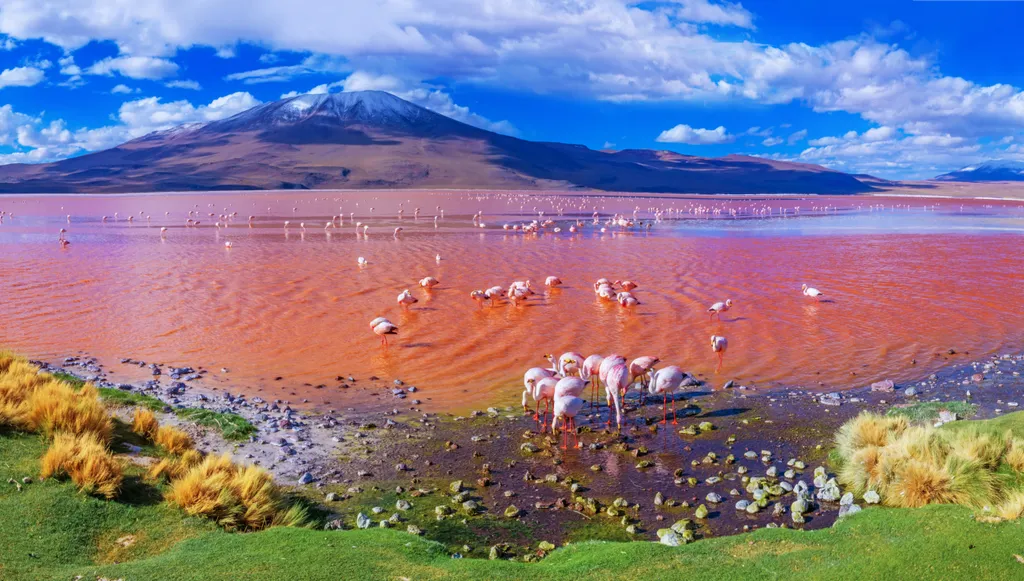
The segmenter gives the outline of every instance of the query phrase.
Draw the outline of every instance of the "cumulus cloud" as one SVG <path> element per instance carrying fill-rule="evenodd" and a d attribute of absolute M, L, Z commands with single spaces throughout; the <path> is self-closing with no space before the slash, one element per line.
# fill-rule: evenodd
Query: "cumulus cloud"
<path fill-rule="evenodd" d="M 728 134 L 724 126 L 720 126 L 714 129 L 693 128 L 685 124 L 679 124 L 670 129 L 661 132 L 656 139 L 657 142 L 666 143 L 675 143 L 697 145 L 720 144 L 734 142 L 734 136 Z"/>
<path fill-rule="evenodd" d="M 120 107 L 116 116 L 118 124 L 91 129 L 83 128 L 73 131 L 67 128 L 64 120 L 54 120 L 46 123 L 40 118 L 16 112 L 8 105 L 0 107 L 0 145 L 13 146 L 19 150 L 6 154 L 0 154 L 0 164 L 51 161 L 86 151 L 106 149 L 154 131 L 167 129 L 188 123 L 202 123 L 227 118 L 261 103 L 247 92 L 237 92 L 216 99 L 207 104 L 196 106 L 186 100 L 166 102 L 154 97 L 125 102 Z"/>
<path fill-rule="evenodd" d="M 98 75 L 110 75 L 117 73 L 123 76 L 135 79 L 157 80 L 176 75 L 179 66 L 172 61 L 167 59 L 144 56 L 120 56 L 118 57 L 109 57 L 96 62 L 85 71 L 89 74 Z"/>
<path fill-rule="evenodd" d="M 33 86 L 41 82 L 45 78 L 45 74 L 42 69 L 30 66 L 24 66 L 3 70 L 0 74 L 0 88 L 9 87 L 28 87 Z"/>
<path fill-rule="evenodd" d="M 770 137 L 762 140 L 762 145 L 769 147 L 773 147 L 780 144 L 784 141 L 782 138 L 776 137 Z"/>
<path fill-rule="evenodd" d="M 134 93 L 140 90 L 131 88 L 124 84 L 118 84 L 111 89 L 111 94 L 129 94 Z"/>
<path fill-rule="evenodd" d="M 793 145 L 805 139 L 808 133 L 808 132 L 805 128 L 804 130 L 800 130 L 793 133 L 788 137 L 787 142 L 789 145 Z"/>

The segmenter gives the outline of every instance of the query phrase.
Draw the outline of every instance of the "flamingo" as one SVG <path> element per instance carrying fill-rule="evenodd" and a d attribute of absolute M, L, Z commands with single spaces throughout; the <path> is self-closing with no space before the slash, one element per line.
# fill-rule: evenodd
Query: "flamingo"
<path fill-rule="evenodd" d="M 560 356 L 558 365 L 560 374 L 564 377 L 578 375 L 584 361 L 583 355 L 575 352 L 566 352 Z"/>
<path fill-rule="evenodd" d="M 653 356 L 643 356 L 635 359 L 629 364 L 630 378 L 631 383 L 639 380 L 641 388 L 646 388 L 649 384 L 650 377 L 653 372 L 653 368 L 661 360 Z"/>
<path fill-rule="evenodd" d="M 540 422 L 540 431 L 543 433 L 547 428 L 546 417 L 551 408 L 555 393 L 555 387 L 557 383 L 557 379 L 553 377 L 543 377 L 533 382 L 529 390 L 530 393 L 536 403 L 536 409 L 534 413 L 534 420 Z M 545 404 L 545 409 L 543 413 L 540 413 L 540 403 L 542 400 Z M 529 409 L 525 409 L 527 414 Z M 524 392 L 524 401 L 526 396 Z"/>
<path fill-rule="evenodd" d="M 615 298 L 620 305 L 624 307 L 633 307 L 639 305 L 640 303 L 632 293 L 624 291 L 616 294 Z"/>
<path fill-rule="evenodd" d="M 419 285 L 425 289 L 429 290 L 441 283 L 435 278 L 429 276 L 424 278 L 419 281 Z"/>
<path fill-rule="evenodd" d="M 590 380 L 592 388 L 592 392 L 591 405 L 593 406 L 596 401 L 597 389 L 599 378 L 599 368 L 604 358 L 600 355 L 589 355 L 585 360 L 580 370 L 581 378 Z"/>
<path fill-rule="evenodd" d="M 442 259 L 441 255 L 439 253 L 435 255 L 435 262 L 438 264 L 440 264 Z"/>
<path fill-rule="evenodd" d="M 504 291 L 502 287 L 498 286 L 494 286 L 484 291 L 485 296 L 490 302 L 493 307 L 495 299 L 504 296 Z"/>
<path fill-rule="evenodd" d="M 675 399 L 674 395 L 681 385 L 685 378 L 685 374 L 678 366 L 668 366 L 654 372 L 651 377 L 648 389 L 650 394 L 655 396 L 659 393 L 663 395 L 663 408 L 665 412 L 663 424 L 667 423 L 668 400 L 668 396 L 672 394 L 673 425 L 678 424 L 676 417 L 675 404 Z"/>
<path fill-rule="evenodd" d="M 609 368 L 605 377 L 606 398 L 609 408 L 609 415 L 607 424 L 610 428 L 611 418 L 611 409 L 613 405 L 616 417 L 617 431 L 621 431 L 621 422 L 622 410 L 620 393 L 623 393 L 628 387 L 630 383 L 630 377 L 628 369 L 624 361 Z"/>
<path fill-rule="evenodd" d="M 716 373 L 720 372 L 722 367 L 724 355 L 729 343 L 726 338 L 722 336 L 712 335 L 710 341 L 713 352 L 718 353 L 719 363 L 716 369 Z"/>
<path fill-rule="evenodd" d="M 638 284 L 629 280 L 624 281 L 615 281 L 612 285 L 618 285 L 625 291 L 629 292 L 638 287 Z"/>
<path fill-rule="evenodd" d="M 561 285 L 562 283 L 561 279 L 555 276 L 548 276 L 545 281 L 545 285 L 550 288 L 553 288 Z"/>
<path fill-rule="evenodd" d="M 359 267 L 364 267 L 368 265 L 368 260 L 361 256 L 357 258 L 357 263 Z"/>
<path fill-rule="evenodd" d="M 399 235 L 403 230 L 403 228 L 401 227 L 396 227 L 394 231 L 394 237 L 398 239 Z"/>
<path fill-rule="evenodd" d="M 399 305 L 407 306 L 414 303 L 418 302 L 418 299 L 413 296 L 408 289 L 407 289 L 398 295 L 397 301 Z"/>
<path fill-rule="evenodd" d="M 587 385 L 587 381 L 578 377 L 565 376 L 558 380 L 555 386 L 555 397 L 572 396 L 577 397 L 583 394 Z"/>
<path fill-rule="evenodd" d="M 232 248 L 233 244 L 231 241 L 226 241 L 224 245 L 226 249 L 228 249 Z"/>
<path fill-rule="evenodd" d="M 552 425 L 552 431 L 554 434 L 560 419 L 564 422 L 565 426 L 563 430 L 563 440 L 562 450 L 568 450 L 569 431 L 572 430 L 574 441 L 574 448 L 580 447 L 578 436 L 576 430 L 575 417 L 581 410 L 585 402 L 583 399 L 573 396 L 556 397 L 554 403 L 554 407 Z"/>
<path fill-rule="evenodd" d="M 529 294 L 531 294 L 527 288 L 513 285 L 509 289 L 507 294 L 510 302 L 515 305 L 517 305 L 521 302 L 527 300 Z"/>
<path fill-rule="evenodd" d="M 599 380 L 604 383 L 609 370 L 616 365 L 621 364 L 626 364 L 626 358 L 615 353 L 604 358 L 599 365 L 598 370 Z"/>
<path fill-rule="evenodd" d="M 713 320 L 713 319 L 716 314 L 719 316 L 719 320 L 721 321 L 720 313 L 728 311 L 732 307 L 733 303 L 731 299 L 727 299 L 726 301 L 722 302 L 716 302 L 707 310 L 710 314 L 711 312 L 709 322 Z"/>
<path fill-rule="evenodd" d="M 821 291 L 817 289 L 812 287 L 808 287 L 808 285 L 804 284 L 802 286 L 802 294 L 809 297 L 817 299 L 825 295 Z"/>
<path fill-rule="evenodd" d="M 471 299 L 475 300 L 481 306 L 487 298 L 485 291 L 481 290 L 475 290 L 470 293 Z"/>
<path fill-rule="evenodd" d="M 386 336 L 390 334 L 398 334 L 398 327 L 392 323 L 387 319 L 383 317 L 377 317 L 370 322 L 370 327 L 374 333 L 381 337 L 381 343 L 384 347 L 388 345 Z"/>

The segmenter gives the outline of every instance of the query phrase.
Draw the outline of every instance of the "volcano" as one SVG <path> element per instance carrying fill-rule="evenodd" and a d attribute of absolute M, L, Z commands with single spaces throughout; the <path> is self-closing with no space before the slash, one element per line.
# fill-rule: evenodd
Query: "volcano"
<path fill-rule="evenodd" d="M 381 91 L 365 91 L 297 96 L 263 104 L 226 119 L 155 132 L 110 149 L 46 164 L 17 164 L 0 167 L 0 192 L 43 193 L 87 193 L 208 190 L 431 188 L 534 189 L 585 189 L 615 191 L 720 194 L 790 193 L 851 194 L 871 191 L 875 188 L 847 174 L 817 166 L 736 155 L 708 158 L 651 150 L 596 151 L 580 145 L 529 141 L 473 127 Z"/>

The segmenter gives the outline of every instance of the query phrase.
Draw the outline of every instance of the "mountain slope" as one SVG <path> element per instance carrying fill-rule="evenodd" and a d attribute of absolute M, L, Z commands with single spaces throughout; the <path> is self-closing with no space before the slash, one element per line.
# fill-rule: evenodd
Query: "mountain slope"
<path fill-rule="evenodd" d="M 0 166 L 0 192 L 108 192 L 241 189 L 426 188 L 510 188 L 525 189 L 578 188 L 625 191 L 705 193 L 856 193 L 870 191 L 872 187 L 849 175 L 817 166 L 733 155 L 720 158 L 704 158 L 651 150 L 597 151 L 578 145 L 527 141 L 472 127 L 380 91 L 299 96 L 257 106 L 227 119 L 149 134 L 111 149 L 48 164 Z"/>
<path fill-rule="evenodd" d="M 1024 181 L 1024 162 L 1020 162 L 1008 160 L 995 160 L 978 165 L 966 167 L 959 170 L 935 177 L 934 180 L 945 181 L 974 182 L 1005 181 Z"/>

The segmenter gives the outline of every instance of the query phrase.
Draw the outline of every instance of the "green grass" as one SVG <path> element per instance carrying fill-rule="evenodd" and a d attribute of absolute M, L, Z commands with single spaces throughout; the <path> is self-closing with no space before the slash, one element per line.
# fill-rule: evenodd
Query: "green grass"
<path fill-rule="evenodd" d="M 886 413 L 891 416 L 902 415 L 915 422 L 931 422 L 937 419 L 940 411 L 946 410 L 956 414 L 961 419 L 971 419 L 977 412 L 977 405 L 961 401 L 951 401 L 949 402 L 922 402 L 904 406 L 890 408 Z"/>
<path fill-rule="evenodd" d="M 173 409 L 173 413 L 179 417 L 199 425 L 216 429 L 228 440 L 239 441 L 244 440 L 258 431 L 248 420 L 236 414 L 220 412 L 197 408 Z M 155 397 L 139 393 L 112 388 L 98 388 L 99 393 L 104 402 L 114 406 L 125 407 L 142 407 L 155 412 L 162 412 L 169 407 L 166 403 Z M 80 389 L 87 382 L 75 376 L 64 372 L 55 372 L 53 376 L 70 384 L 76 389 Z"/>
<path fill-rule="evenodd" d="M 196 424 L 217 429 L 221 432 L 225 439 L 238 441 L 246 439 L 257 432 L 256 428 L 246 419 L 236 414 L 220 412 L 197 408 L 183 408 L 175 410 L 175 414 Z"/>
<path fill-rule="evenodd" d="M 70 484 L 51 481 L 30 483 L 19 493 L 7 479 L 36 478 L 45 443 L 41 436 L 0 433 L 0 578 L 6 581 L 67 580 L 76 576 L 177 581 L 321 579 L 511 580 L 618 579 L 625 578 L 728 580 L 737 579 L 1012 579 L 1024 577 L 1024 566 L 1014 556 L 1023 552 L 1024 522 L 988 524 L 975 521 L 969 509 L 953 506 L 930 506 L 920 509 L 870 508 L 828 529 L 810 532 L 766 528 L 750 534 L 708 539 L 673 549 L 649 542 L 620 543 L 584 542 L 559 549 L 539 563 L 450 558 L 448 547 L 398 530 L 330 531 L 279 528 L 252 534 L 225 533 L 207 520 L 189 518 L 160 500 L 164 489 L 137 479 L 141 469 L 129 469 L 124 496 L 118 501 L 104 501 L 78 494 Z M 993 429 L 1016 428 L 1022 418 L 994 420 Z M 431 507 L 435 499 L 417 501 Z"/>
<path fill-rule="evenodd" d="M 114 406 L 129 407 L 142 407 L 158 413 L 168 407 L 167 404 L 154 397 L 133 392 L 112 388 L 98 388 L 101 398 L 107 403 Z"/>

